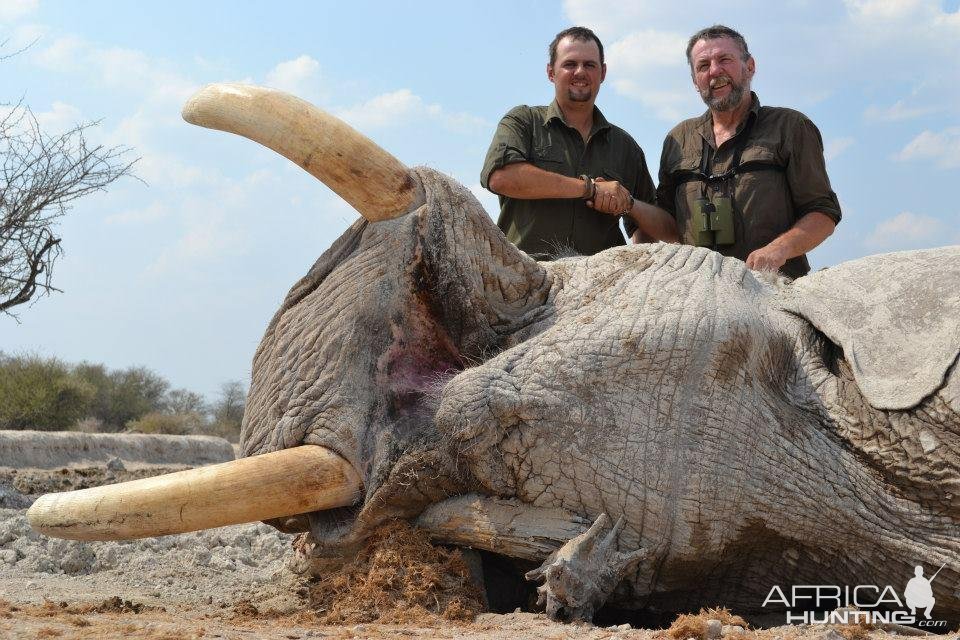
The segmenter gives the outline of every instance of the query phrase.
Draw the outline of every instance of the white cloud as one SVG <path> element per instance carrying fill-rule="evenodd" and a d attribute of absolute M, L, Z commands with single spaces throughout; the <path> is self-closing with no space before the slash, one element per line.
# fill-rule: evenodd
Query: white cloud
<path fill-rule="evenodd" d="M 94 80 L 110 89 L 120 89 L 142 94 L 153 100 L 162 100 L 167 105 L 179 105 L 197 88 L 197 84 L 168 69 L 165 61 L 149 57 L 141 51 L 117 47 L 101 48 L 75 36 L 69 35 L 58 38 L 32 56 L 36 63 L 47 70 L 83 75 L 92 74 Z"/>
<path fill-rule="evenodd" d="M 168 105 L 180 106 L 198 88 L 197 84 L 167 69 L 164 61 L 151 58 L 141 51 L 119 48 L 95 49 L 90 53 L 89 58 L 100 75 L 100 81 L 110 86 L 145 94 L 154 100 L 161 100 Z"/>
<path fill-rule="evenodd" d="M 431 109 L 420 97 L 414 94 L 408 89 L 401 89 L 393 92 L 379 95 L 363 103 L 339 111 L 338 116 L 360 130 L 390 126 L 406 122 L 414 117 L 427 114 Z M 432 110 L 436 112 L 439 108 L 434 105 Z"/>
<path fill-rule="evenodd" d="M 934 21 L 935 26 L 949 31 L 953 33 L 960 34 L 960 8 L 952 13 L 943 12 L 935 16 Z"/>
<path fill-rule="evenodd" d="M 320 78 L 321 70 L 320 63 L 308 55 L 302 55 L 297 58 L 279 63 L 266 75 L 266 85 L 303 97 L 312 96 L 317 90 L 317 83 Z"/>
<path fill-rule="evenodd" d="M 180 189 L 197 186 L 205 182 L 210 182 L 209 169 L 204 170 L 197 166 L 186 163 L 175 155 L 156 152 L 143 147 L 135 147 L 137 152 L 147 149 L 141 156 L 134 168 L 135 174 L 151 186 Z"/>
<path fill-rule="evenodd" d="M 77 107 L 57 101 L 55 101 L 49 111 L 40 112 L 34 113 L 42 130 L 46 133 L 53 135 L 63 133 L 82 123 L 83 119 L 81 112 Z"/>
<path fill-rule="evenodd" d="M 47 32 L 47 28 L 43 25 L 31 24 L 23 24 L 15 27 L 10 34 L 9 39 L 4 49 L 6 54 L 12 53 L 18 51 L 37 45 L 40 40 Z"/>
<path fill-rule="evenodd" d="M 867 247 L 873 250 L 903 250 L 933 247 L 951 243 L 948 239 L 948 229 L 943 221 L 930 216 L 905 211 L 891 218 L 886 219 L 877 224 L 864 240 Z"/>
<path fill-rule="evenodd" d="M 639 102 L 661 120 L 675 122 L 700 111 L 702 107 L 691 84 L 689 74 L 686 69 L 685 54 L 686 38 L 674 32 L 647 29 L 632 32 L 608 46 L 609 81 L 616 92 Z"/>
<path fill-rule="evenodd" d="M 11 22 L 22 18 L 36 11 L 39 5 L 39 0 L 0 0 L 0 22 Z"/>
<path fill-rule="evenodd" d="M 896 54 L 908 48 L 957 51 L 960 34 L 960 11 L 946 12 L 938 0 L 846 0 L 845 4 L 860 41 L 876 47 L 884 47 L 893 44 L 892 53 Z"/>
<path fill-rule="evenodd" d="M 79 57 L 87 50 L 88 46 L 82 39 L 74 36 L 65 36 L 56 39 L 48 46 L 38 51 L 33 57 L 36 62 L 45 69 L 57 71 L 69 71 L 79 68 Z"/>
<path fill-rule="evenodd" d="M 824 146 L 824 153 L 826 161 L 831 161 L 843 153 L 847 149 L 854 144 L 855 140 L 853 137 L 842 137 L 827 141 Z"/>
<path fill-rule="evenodd" d="M 631 33 L 610 45 L 606 57 L 610 68 L 618 73 L 639 73 L 651 68 L 668 67 L 686 67 L 685 55 L 686 37 L 677 33 L 651 30 L 644 30 Z"/>
<path fill-rule="evenodd" d="M 925 3 L 920 0 L 846 0 L 845 4 L 852 15 L 864 19 L 890 21 L 901 20 L 908 17 L 922 9 Z"/>
<path fill-rule="evenodd" d="M 869 122 L 893 122 L 911 119 L 937 112 L 940 108 L 936 106 L 909 106 L 902 98 L 889 107 L 883 108 L 872 105 L 867 108 L 864 114 L 865 119 Z"/>
<path fill-rule="evenodd" d="M 249 173 L 240 179 L 232 179 L 219 176 L 206 176 L 204 188 L 184 190 L 172 189 L 169 195 L 160 201 L 162 208 L 131 211 L 128 215 L 110 221 L 116 223 L 149 223 L 151 215 L 165 218 L 163 229 L 177 228 L 175 238 L 160 249 L 152 263 L 145 269 L 147 274 L 155 277 L 194 270 L 200 266 L 217 265 L 251 251 L 254 246 L 264 240 L 264 235 L 273 233 L 278 220 L 287 214 L 270 196 L 282 192 L 286 198 L 290 198 L 285 183 L 277 173 L 267 168 Z M 335 195 L 328 200 L 336 206 L 327 206 L 326 216 L 348 207 Z M 355 211 L 352 216 L 346 216 L 347 224 L 356 217 Z"/>
<path fill-rule="evenodd" d="M 155 202 L 144 208 L 124 210 L 108 216 L 104 219 L 105 223 L 122 225 L 150 223 L 164 218 L 168 216 L 169 212 L 168 208 L 159 202 Z"/>
<path fill-rule="evenodd" d="M 82 114 L 77 107 L 60 102 L 54 102 L 50 109 L 46 111 L 31 111 L 41 133 L 50 136 L 59 136 L 74 128 L 78 125 L 85 124 Z M 0 120 L 10 118 L 5 126 L 11 134 L 26 134 L 32 138 L 33 123 L 28 115 L 28 107 L 13 105 L 1 105 L 0 110 Z M 94 137 L 89 129 L 85 135 L 89 138 Z"/>
<path fill-rule="evenodd" d="M 409 89 L 402 89 L 379 95 L 356 106 L 338 110 L 337 115 L 361 131 L 409 124 L 415 121 L 429 119 L 438 121 L 447 129 L 463 132 L 489 127 L 485 120 L 466 112 L 448 113 L 439 104 L 429 104 Z"/>
<path fill-rule="evenodd" d="M 240 239 L 238 232 L 229 228 L 225 223 L 225 216 L 220 212 L 211 212 L 208 217 L 191 226 L 175 245 L 162 251 L 156 261 L 148 267 L 146 272 L 157 277 L 175 270 L 188 269 L 197 264 L 215 262 L 228 255 L 234 255 L 239 251 Z"/>
<path fill-rule="evenodd" d="M 161 276 L 174 272 L 187 271 L 201 264 L 214 264 L 229 256 L 236 256 L 244 250 L 247 239 L 241 226 L 233 223 L 229 214 L 245 205 L 249 192 L 245 182 L 235 183 L 225 182 L 220 188 L 207 190 L 175 203 L 176 213 L 183 227 L 179 237 L 174 243 L 161 250 L 154 262 L 147 267 L 147 273 L 153 276 Z"/>
<path fill-rule="evenodd" d="M 669 90 L 651 88 L 649 83 L 643 83 L 632 80 L 621 79 L 614 81 L 614 87 L 618 92 L 639 102 L 651 111 L 658 118 L 667 122 L 676 122 L 680 120 L 702 112 L 704 108 L 697 100 L 693 88 Z"/>
<path fill-rule="evenodd" d="M 572 24 L 587 25 L 596 32 L 601 39 L 618 37 L 629 31 L 635 25 L 647 24 L 658 13 L 658 3 L 641 0 L 626 2 L 618 0 L 564 0 L 564 12 Z"/>
<path fill-rule="evenodd" d="M 904 147 L 896 156 L 900 161 L 919 160 L 934 160 L 938 167 L 945 169 L 960 167 L 960 127 L 950 127 L 938 133 L 926 130 L 919 134 Z"/>

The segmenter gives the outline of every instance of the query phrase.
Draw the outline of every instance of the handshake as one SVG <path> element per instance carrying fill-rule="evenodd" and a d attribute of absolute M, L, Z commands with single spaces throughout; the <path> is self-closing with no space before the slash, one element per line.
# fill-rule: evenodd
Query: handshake
<path fill-rule="evenodd" d="M 584 193 L 582 197 L 588 206 L 606 214 L 615 215 L 629 215 L 633 209 L 634 199 L 627 189 L 615 180 L 607 180 L 601 177 L 593 178 L 582 174 L 585 186 Z"/>

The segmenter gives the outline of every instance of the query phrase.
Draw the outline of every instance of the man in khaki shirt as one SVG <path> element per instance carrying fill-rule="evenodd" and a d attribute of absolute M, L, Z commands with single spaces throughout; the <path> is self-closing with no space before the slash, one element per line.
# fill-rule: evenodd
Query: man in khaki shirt
<path fill-rule="evenodd" d="M 656 195 L 641 148 L 624 130 L 609 123 L 594 103 L 606 72 L 601 42 L 591 30 L 577 26 L 560 32 L 549 46 L 548 79 L 554 84 L 555 100 L 548 106 L 518 106 L 507 113 L 498 125 L 481 173 L 481 184 L 500 196 L 501 212 L 497 224 L 518 247 L 538 259 L 548 259 L 569 248 L 586 256 L 625 243 L 618 219 L 624 215 L 650 237 L 677 241 L 674 220 L 651 204 Z"/>
<path fill-rule="evenodd" d="M 802 114 L 790 109 L 762 106 L 750 87 L 756 64 L 741 34 L 718 24 L 697 33 L 689 41 L 687 51 L 693 82 L 709 109 L 703 116 L 682 122 L 667 135 L 661 157 L 657 204 L 675 217 L 683 243 L 709 246 L 723 254 L 740 258 L 752 269 L 778 271 L 795 279 L 810 271 L 805 254 L 823 242 L 841 219 L 840 205 L 827 177 L 821 135 L 813 123 Z"/>

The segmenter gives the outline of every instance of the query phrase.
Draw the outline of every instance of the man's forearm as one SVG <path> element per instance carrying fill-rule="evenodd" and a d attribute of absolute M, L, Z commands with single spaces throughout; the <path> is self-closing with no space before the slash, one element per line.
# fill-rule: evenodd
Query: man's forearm
<path fill-rule="evenodd" d="M 520 199 L 579 198 L 583 197 L 585 190 L 585 184 L 583 180 L 566 176 L 541 169 L 528 162 L 518 162 L 506 165 L 498 169 L 491 174 L 488 182 L 490 190 L 500 195 Z"/>
<path fill-rule="evenodd" d="M 748 257 L 746 262 L 748 267 L 752 269 L 779 269 L 787 260 L 807 253 L 821 244 L 825 239 L 831 235 L 836 225 L 832 218 L 823 213 L 814 211 L 806 214 L 790 229 L 765 246 L 751 253 Z"/>
<path fill-rule="evenodd" d="M 836 225 L 832 218 L 823 213 L 817 212 L 810 212 L 797 221 L 792 228 L 771 242 L 771 245 L 783 247 L 787 254 L 787 259 L 799 256 L 809 252 L 821 244 L 825 239 L 831 235 Z"/>
<path fill-rule="evenodd" d="M 636 199 L 629 215 L 640 231 L 656 240 L 675 243 L 679 243 L 679 236 L 675 220 L 669 213 L 651 204 Z M 635 232 L 634 237 L 635 243 L 638 236 Z"/>

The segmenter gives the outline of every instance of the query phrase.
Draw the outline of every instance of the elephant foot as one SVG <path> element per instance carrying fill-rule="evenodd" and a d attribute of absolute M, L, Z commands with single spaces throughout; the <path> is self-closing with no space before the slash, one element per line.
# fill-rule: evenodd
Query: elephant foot
<path fill-rule="evenodd" d="M 527 573 L 526 579 L 532 581 L 545 580 L 538 590 L 538 606 L 544 607 L 549 618 L 556 621 L 591 621 L 596 610 L 600 608 L 630 568 L 647 555 L 647 551 L 642 549 L 629 553 L 623 553 L 616 550 L 618 536 L 625 522 L 622 516 L 606 536 L 600 539 L 601 532 L 610 524 L 606 514 L 601 514 L 586 532 L 570 540 L 549 556 L 540 567 Z"/>

